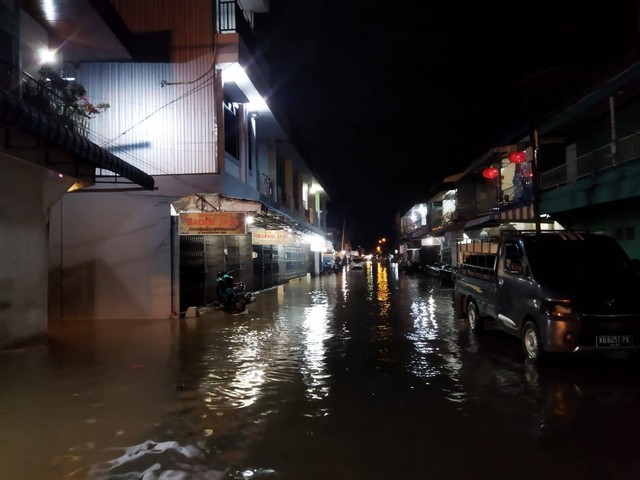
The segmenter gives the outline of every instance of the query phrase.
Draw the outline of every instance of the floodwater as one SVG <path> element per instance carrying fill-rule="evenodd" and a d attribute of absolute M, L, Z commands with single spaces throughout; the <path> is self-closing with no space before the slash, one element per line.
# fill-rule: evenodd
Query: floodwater
<path fill-rule="evenodd" d="M 405 275 L 393 264 L 370 264 L 364 269 L 303 279 L 260 293 L 245 315 L 234 316 L 216 310 L 197 317 L 159 321 L 75 321 L 51 326 L 51 339 L 42 345 L 0 352 L 0 480 L 47 479 L 166 479 L 388 480 L 393 479 L 534 479 L 547 478 L 612 479 L 635 478 L 640 470 L 640 395 L 639 366 L 630 359 L 572 359 L 539 367 L 523 363 L 518 341 L 497 332 L 470 333 L 463 320 L 454 317 L 452 290 L 429 277 Z"/>

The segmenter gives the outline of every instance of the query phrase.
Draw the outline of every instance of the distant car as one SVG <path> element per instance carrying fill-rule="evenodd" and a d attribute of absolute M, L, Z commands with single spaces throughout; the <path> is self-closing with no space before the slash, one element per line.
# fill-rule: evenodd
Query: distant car
<path fill-rule="evenodd" d="M 364 269 L 365 262 L 364 258 L 360 257 L 352 257 L 350 263 L 350 268 L 353 269 Z"/>
<path fill-rule="evenodd" d="M 342 270 L 342 265 L 339 257 L 332 258 L 324 257 L 322 264 L 322 273 L 326 274 L 338 272 Z"/>

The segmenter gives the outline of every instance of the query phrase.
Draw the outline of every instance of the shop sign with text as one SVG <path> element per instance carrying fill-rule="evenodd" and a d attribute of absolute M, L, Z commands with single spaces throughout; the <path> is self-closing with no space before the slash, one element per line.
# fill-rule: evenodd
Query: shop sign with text
<path fill-rule="evenodd" d="M 283 230 L 270 230 L 255 228 L 251 230 L 252 236 L 252 245 L 294 245 L 295 243 L 294 235 L 290 232 Z"/>
<path fill-rule="evenodd" d="M 230 235 L 237 235 L 246 234 L 246 214 L 243 212 L 200 212 L 196 213 L 180 213 L 180 235 L 205 235 L 209 234 Z"/>

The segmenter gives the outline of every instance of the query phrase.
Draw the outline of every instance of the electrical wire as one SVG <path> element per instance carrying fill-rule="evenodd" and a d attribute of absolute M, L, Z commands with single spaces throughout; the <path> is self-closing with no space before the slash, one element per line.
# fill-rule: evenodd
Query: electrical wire
<path fill-rule="evenodd" d="M 101 145 L 103 148 L 114 143 L 117 140 L 152 117 L 159 112 L 164 109 L 173 104 L 190 96 L 208 86 L 209 86 L 216 82 L 209 80 L 205 81 L 207 82 L 195 87 L 187 92 L 161 106 L 136 123 L 125 130 L 117 136 Z"/>

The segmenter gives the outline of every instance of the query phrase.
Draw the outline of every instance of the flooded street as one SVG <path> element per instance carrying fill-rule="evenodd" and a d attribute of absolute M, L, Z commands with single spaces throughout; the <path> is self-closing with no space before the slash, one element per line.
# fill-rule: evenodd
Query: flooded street
<path fill-rule="evenodd" d="M 640 388 L 638 363 L 627 359 L 573 359 L 539 367 L 524 364 L 518 341 L 494 331 L 475 336 L 454 314 L 452 289 L 427 276 L 410 276 L 398 271 L 397 265 L 372 263 L 367 268 L 300 280 L 260 293 L 246 315 L 233 316 L 216 310 L 198 317 L 160 321 L 77 321 L 51 326 L 51 340 L 40 346 L 0 352 L 0 479 L 250 479 L 317 480 L 462 479 L 476 477 L 535 479 L 546 478 L 615 479 L 634 477 L 640 469 Z"/>

